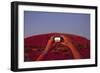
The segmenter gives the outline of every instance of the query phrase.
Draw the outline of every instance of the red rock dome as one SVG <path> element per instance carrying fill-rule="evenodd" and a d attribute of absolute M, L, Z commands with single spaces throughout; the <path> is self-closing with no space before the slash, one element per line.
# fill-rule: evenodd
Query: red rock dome
<path fill-rule="evenodd" d="M 71 42 L 76 48 L 78 52 L 80 55 L 80 59 L 85 59 L 90 58 L 90 40 L 87 39 L 83 37 L 75 35 L 70 34 L 58 33 L 50 33 L 48 34 L 42 34 L 34 36 L 29 37 L 24 39 L 24 61 L 37 61 L 37 59 L 44 51 L 48 42 L 48 41 L 52 36 L 57 35 L 64 35 L 66 37 L 70 38 Z M 73 55 L 71 50 L 70 49 L 69 51 L 70 47 L 65 46 L 59 43 L 54 46 L 50 47 L 49 51 L 42 57 L 44 58 L 39 61 L 57 60 L 65 60 L 74 59 Z"/>

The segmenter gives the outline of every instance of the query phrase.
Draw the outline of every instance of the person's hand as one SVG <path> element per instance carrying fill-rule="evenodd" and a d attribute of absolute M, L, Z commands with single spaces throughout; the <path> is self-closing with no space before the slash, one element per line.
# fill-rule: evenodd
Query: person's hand
<path fill-rule="evenodd" d="M 68 36 L 60 35 L 61 38 L 63 38 L 63 42 L 60 43 L 64 45 L 66 44 L 67 45 L 71 45 L 72 44 L 71 40 Z"/>
<path fill-rule="evenodd" d="M 66 46 L 67 48 L 68 46 L 71 51 L 73 55 L 74 59 L 80 59 L 81 58 L 80 54 L 75 45 L 74 45 L 69 37 L 63 35 L 59 35 L 63 38 L 64 41 L 60 43 Z"/>
<path fill-rule="evenodd" d="M 50 49 L 53 44 L 54 40 L 54 37 L 56 36 L 51 36 L 47 43 L 47 44 L 44 50 L 36 60 L 39 61 L 43 59 L 44 55 L 46 55 Z"/>

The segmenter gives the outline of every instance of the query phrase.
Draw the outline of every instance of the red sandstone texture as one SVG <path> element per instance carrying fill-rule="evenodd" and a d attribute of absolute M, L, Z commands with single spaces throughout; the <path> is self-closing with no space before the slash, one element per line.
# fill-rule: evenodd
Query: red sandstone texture
<path fill-rule="evenodd" d="M 90 58 L 90 40 L 87 39 L 81 36 L 74 35 L 72 34 L 56 33 L 49 33 L 47 34 L 42 34 L 34 36 L 29 37 L 24 39 L 24 61 L 26 62 L 31 61 L 39 61 L 37 60 L 37 59 L 44 51 L 47 45 L 48 41 L 52 36 L 57 35 L 62 35 L 70 39 L 70 42 L 75 46 L 77 50 L 80 55 L 80 59 L 86 59 Z M 74 61 L 75 57 L 74 59 L 71 49 L 70 51 L 70 47 L 65 46 L 59 43 L 54 46 L 52 46 L 48 49 L 50 50 L 45 54 L 41 60 L 38 60 L 40 61 L 44 61 L 57 60 L 69 60 L 73 59 Z"/>

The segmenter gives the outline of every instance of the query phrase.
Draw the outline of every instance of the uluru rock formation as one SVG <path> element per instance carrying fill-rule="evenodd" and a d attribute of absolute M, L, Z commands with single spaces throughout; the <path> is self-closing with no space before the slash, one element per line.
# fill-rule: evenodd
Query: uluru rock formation
<path fill-rule="evenodd" d="M 30 61 L 41 61 L 56 60 L 65 60 L 74 59 L 72 60 L 77 59 L 86 59 L 90 58 L 90 40 L 87 39 L 81 36 L 73 35 L 73 34 L 57 33 L 49 33 L 47 34 L 42 34 L 29 37 L 24 39 L 24 60 L 25 62 Z M 73 57 L 76 55 L 73 55 L 73 53 L 74 49 L 73 51 L 69 49 L 72 47 L 62 45 L 63 44 L 57 43 L 56 45 L 52 46 L 50 48 L 49 47 L 47 52 L 46 50 L 46 54 L 45 51 L 46 47 L 48 43 L 48 42 L 52 36 L 55 36 L 53 35 L 58 35 L 56 36 L 62 35 L 70 39 L 69 44 L 71 41 L 72 45 L 72 46 L 76 46 L 75 47 L 79 55 L 79 57 L 77 58 Z M 42 57 L 41 56 L 44 52 L 45 54 L 42 56 Z M 66 45 L 69 43 L 65 43 L 65 45 Z M 42 58 L 40 59 L 38 58 L 40 57 Z M 55 43 L 54 41 L 53 43 Z M 73 47 L 71 48 L 73 49 Z"/>

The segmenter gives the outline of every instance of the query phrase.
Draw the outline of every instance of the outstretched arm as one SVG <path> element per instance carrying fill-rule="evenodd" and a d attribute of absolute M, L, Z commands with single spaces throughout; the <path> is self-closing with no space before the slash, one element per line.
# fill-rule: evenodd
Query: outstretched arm
<path fill-rule="evenodd" d="M 75 46 L 68 37 L 61 35 L 61 36 L 64 40 L 65 41 L 60 44 L 66 45 L 65 46 L 70 48 L 71 51 L 74 58 L 76 59 L 80 59 L 80 57 L 81 59 L 80 54 Z"/>
<path fill-rule="evenodd" d="M 43 54 L 39 54 L 41 55 L 35 60 L 39 61 L 42 60 L 45 54 L 47 54 L 47 53 L 51 47 L 52 45 L 54 36 L 52 36 L 49 40 L 46 47 L 42 53 Z"/>
<path fill-rule="evenodd" d="M 63 35 L 60 35 L 60 37 L 62 37 L 64 41 L 60 43 L 67 47 L 69 47 L 71 51 L 74 58 L 75 59 L 80 59 L 80 57 L 81 59 L 80 54 L 75 46 L 71 41 L 70 38 Z M 39 56 L 36 60 L 39 61 L 43 59 L 44 55 L 46 55 L 50 49 L 52 45 L 53 47 L 54 43 L 53 44 L 54 41 L 54 37 L 56 36 L 52 36 L 49 40 L 47 44 L 47 45 L 44 50 Z"/>

